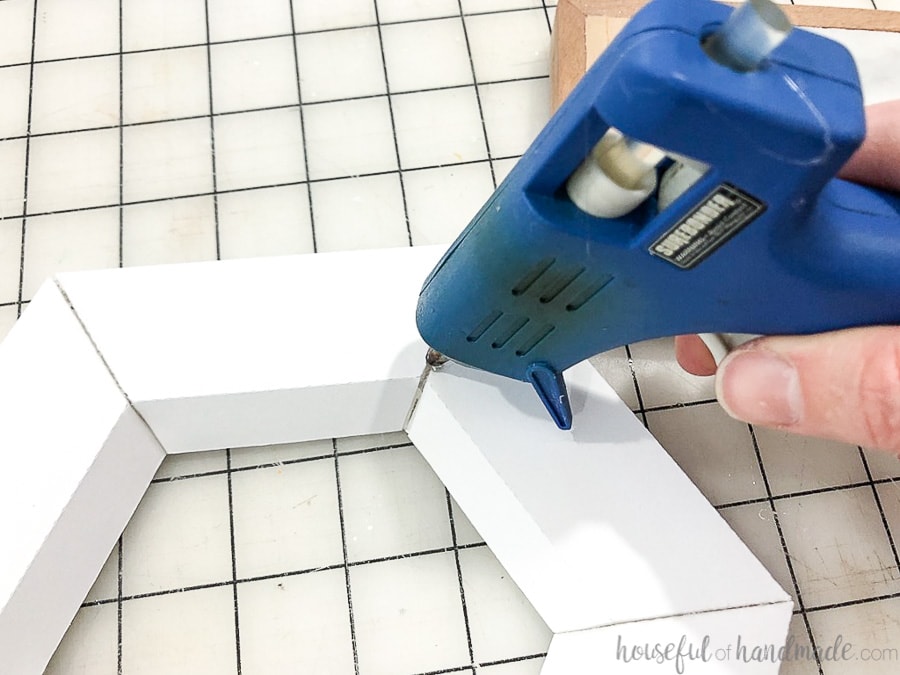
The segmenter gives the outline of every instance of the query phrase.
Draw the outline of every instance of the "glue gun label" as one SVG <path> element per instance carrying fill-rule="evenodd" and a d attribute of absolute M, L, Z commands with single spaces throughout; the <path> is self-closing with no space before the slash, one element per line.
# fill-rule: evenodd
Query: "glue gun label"
<path fill-rule="evenodd" d="M 765 211 L 765 204 L 733 186 L 723 183 L 716 188 L 664 234 L 655 241 L 649 249 L 652 254 L 662 258 L 682 269 L 690 269 L 700 263 L 735 234 Z"/>

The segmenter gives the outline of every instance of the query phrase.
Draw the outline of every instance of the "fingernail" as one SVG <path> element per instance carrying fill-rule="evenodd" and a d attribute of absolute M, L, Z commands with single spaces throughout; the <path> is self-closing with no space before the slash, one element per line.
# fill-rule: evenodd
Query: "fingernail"
<path fill-rule="evenodd" d="M 731 416 L 750 423 L 778 427 L 792 426 L 801 420 L 803 409 L 803 401 L 797 371 L 790 362 L 775 353 L 761 349 L 734 352 L 722 362 L 716 384 L 717 396 L 723 407 Z"/>

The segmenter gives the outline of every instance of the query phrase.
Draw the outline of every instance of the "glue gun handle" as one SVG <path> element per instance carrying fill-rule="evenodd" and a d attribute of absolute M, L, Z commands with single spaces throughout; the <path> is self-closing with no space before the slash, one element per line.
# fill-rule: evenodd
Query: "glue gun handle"
<path fill-rule="evenodd" d="M 900 195 L 834 178 L 823 190 L 806 225 L 801 227 L 800 243 L 805 250 L 798 251 L 816 273 L 822 275 L 827 285 L 869 292 L 874 295 L 900 292 Z"/>
<path fill-rule="evenodd" d="M 787 228 L 790 240 L 784 249 L 791 259 L 790 264 L 805 277 L 812 277 L 814 285 L 824 290 L 830 301 L 810 314 L 808 305 L 801 305 L 786 313 L 775 333 L 816 332 L 853 325 L 878 324 L 900 324 L 897 299 L 900 295 L 900 195 L 852 183 L 835 178 L 826 186 L 807 221 L 796 228 Z M 732 350 L 759 335 L 742 333 L 702 333 L 701 337 L 718 365 Z"/>

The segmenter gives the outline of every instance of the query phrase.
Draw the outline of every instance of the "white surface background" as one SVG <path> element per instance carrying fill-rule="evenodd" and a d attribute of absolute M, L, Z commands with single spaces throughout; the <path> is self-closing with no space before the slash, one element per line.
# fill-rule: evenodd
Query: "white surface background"
<path fill-rule="evenodd" d="M 533 0 L 255 0 L 0 0 L 0 334 L 7 331 L 45 277 L 56 271 L 450 241 L 480 206 L 547 119 L 549 30 L 554 8 Z M 47 672 L 51 673 L 188 673 L 537 674 L 550 635 L 406 438 L 396 436 L 226 451 L 167 459 Z M 711 381 L 687 376 L 674 365 L 669 342 L 657 341 L 615 350 L 600 360 L 602 372 L 795 599 L 794 639 L 826 649 L 840 636 L 858 650 L 900 644 L 900 563 L 893 534 L 900 526 L 900 463 L 883 453 L 790 437 L 730 421 L 713 401 Z M 787 663 L 784 673 L 893 674 L 898 662 L 812 660 Z M 897 0 L 877 0 L 883 9 L 900 10 Z"/>

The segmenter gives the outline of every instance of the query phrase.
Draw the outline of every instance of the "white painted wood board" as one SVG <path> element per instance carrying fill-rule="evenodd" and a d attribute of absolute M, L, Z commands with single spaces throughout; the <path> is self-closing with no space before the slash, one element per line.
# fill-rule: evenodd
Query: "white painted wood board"
<path fill-rule="evenodd" d="M 0 566 L 0 672 L 40 673 L 166 452 L 395 430 L 402 428 L 422 368 L 425 348 L 415 331 L 414 316 L 418 290 L 441 250 L 404 249 L 65 275 L 42 290 L 0 350 L 0 441 L 9 469 L 0 479 L 0 532 L 11 545 Z M 557 634 L 691 613 L 732 609 L 749 622 L 753 614 L 739 609 L 791 602 L 589 364 L 580 365 L 568 374 L 577 423 L 572 432 L 560 432 L 548 419 L 529 386 L 450 364 L 429 379 L 409 433 L 532 603 Z"/>
<path fill-rule="evenodd" d="M 662 673 L 688 673 L 692 675 L 778 675 L 782 660 L 777 657 L 783 648 L 792 610 L 791 603 L 763 605 L 629 623 L 590 630 L 556 634 L 553 638 L 541 671 L 542 675 L 576 675 L 593 672 L 587 664 L 603 664 L 603 675 L 658 675 Z"/>
<path fill-rule="evenodd" d="M 443 247 L 424 247 L 112 270 L 62 275 L 58 279 L 129 398 L 170 453 L 396 431 L 403 425 L 422 370 L 425 347 L 416 330 L 414 308 L 420 286 L 443 252 Z"/>
<path fill-rule="evenodd" d="M 146 425 L 130 407 L 57 287 L 50 282 L 42 288 L 0 349 L 0 451 L 4 460 L 0 478 L 0 538 L 4 542 L 0 556 L 0 673 L 40 673 L 58 643 L 165 455 Z"/>
<path fill-rule="evenodd" d="M 451 363 L 430 375 L 406 431 L 554 633 L 580 630 L 651 618 L 774 603 L 789 603 L 788 597 L 590 364 L 583 363 L 566 372 L 575 421 L 570 432 L 559 431 L 551 421 L 529 385 Z"/>

